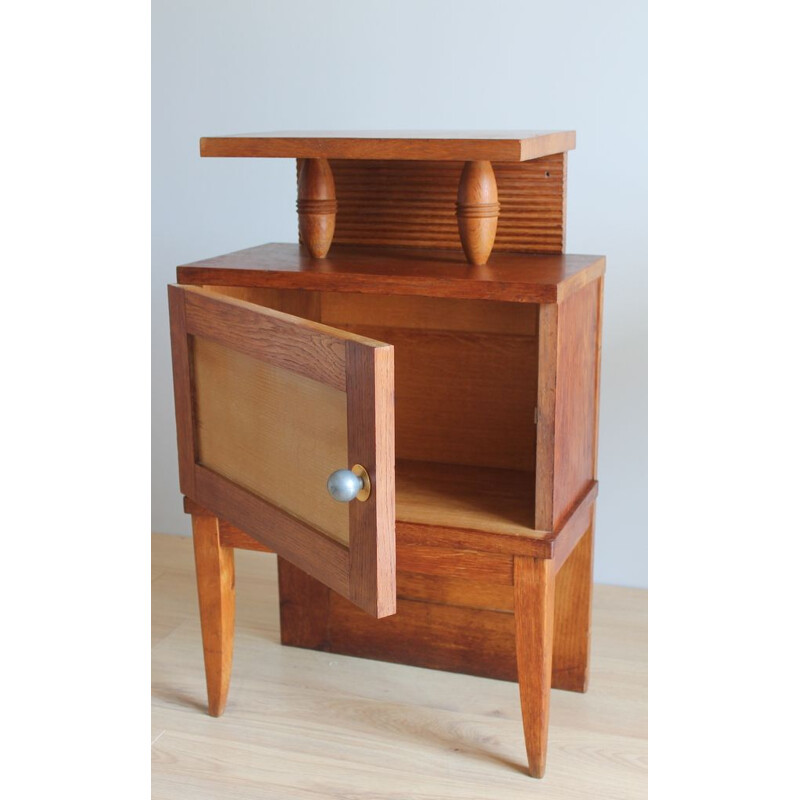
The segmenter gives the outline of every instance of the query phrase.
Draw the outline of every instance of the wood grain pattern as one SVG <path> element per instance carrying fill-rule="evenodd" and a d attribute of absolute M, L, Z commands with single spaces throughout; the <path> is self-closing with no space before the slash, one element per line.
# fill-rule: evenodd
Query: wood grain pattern
<path fill-rule="evenodd" d="M 464 166 L 460 178 L 457 197 L 456 212 L 460 240 L 467 260 L 474 265 L 485 265 L 489 259 L 494 245 L 500 208 L 496 180 L 490 161 L 467 161 Z"/>
<path fill-rule="evenodd" d="M 330 650 L 336 653 L 477 675 L 497 672 L 497 664 L 513 664 L 514 638 L 514 616 L 507 613 L 403 600 L 397 600 L 397 615 L 378 621 L 368 616 L 332 593 L 330 600 Z M 511 657 L 502 658 L 507 651 Z M 514 679 L 510 674 L 505 679 Z"/>
<path fill-rule="evenodd" d="M 225 520 L 219 520 L 220 536 L 220 542 L 225 546 L 239 549 L 243 549 L 263 552 L 268 553 L 275 553 L 273 549 L 256 540 L 233 525 Z"/>
<path fill-rule="evenodd" d="M 330 386 L 199 337 L 194 337 L 195 419 L 198 462 L 344 544 L 349 542 L 350 518 L 347 505 L 334 502 L 327 493 L 326 482 L 332 472 L 348 464 L 348 395 Z"/>
<path fill-rule="evenodd" d="M 192 499 L 373 613 L 388 614 L 394 594 L 394 546 L 392 392 L 391 347 L 239 299 L 191 287 L 180 287 L 186 311 L 185 339 L 192 335 L 194 354 L 191 362 L 186 348 L 187 368 L 194 368 L 193 477 Z M 380 477 L 371 508 L 338 507 L 325 493 L 327 475 L 344 466 L 353 452 Z M 319 306 L 313 294 L 300 299 L 299 305 L 313 311 Z M 320 348 L 329 355 L 326 365 L 312 363 Z M 347 367 L 351 369 L 349 399 L 338 389 L 347 389 Z M 353 430 L 347 434 L 348 414 Z M 355 433 L 363 421 L 363 434 Z"/>
<path fill-rule="evenodd" d="M 602 350 L 602 336 L 604 293 L 604 276 L 600 276 L 597 281 L 598 300 L 596 330 L 596 354 L 594 400 L 594 413 L 595 417 L 594 424 L 593 459 L 593 476 L 596 481 L 598 476 L 599 419 L 600 407 L 600 393 Z"/>
<path fill-rule="evenodd" d="M 561 152 L 575 148 L 575 131 L 546 131 L 526 130 L 519 131 L 284 131 L 204 137 L 200 141 L 200 154 L 204 157 L 273 157 L 306 158 L 380 159 L 490 160 L 519 162 Z"/>
<path fill-rule="evenodd" d="M 186 330 L 186 319 L 184 295 L 178 287 L 169 286 L 168 290 L 174 397 L 178 451 L 179 482 L 181 493 L 194 495 L 194 465 L 196 458 L 193 425 L 193 414 L 191 358 Z"/>
<path fill-rule="evenodd" d="M 555 400 L 555 430 L 553 506 L 553 526 L 557 529 L 570 512 L 572 505 L 583 494 L 594 479 L 595 469 L 595 446 L 597 415 L 596 409 L 598 356 L 599 284 L 595 281 L 559 305 L 557 361 L 558 379 Z"/>
<path fill-rule="evenodd" d="M 512 557 L 502 554 L 492 554 L 460 549 L 406 543 L 402 540 L 397 543 L 397 565 L 399 570 L 430 575 L 461 577 L 470 580 L 492 582 L 501 585 L 511 585 L 513 581 Z"/>
<path fill-rule="evenodd" d="M 327 649 L 329 636 L 329 605 L 331 592 L 325 585 L 314 579 L 285 559 L 277 557 L 280 600 L 280 627 L 282 644 L 313 649 Z"/>
<path fill-rule="evenodd" d="M 397 517 L 400 522 L 416 523 L 441 528 L 454 528 L 539 538 L 546 535 L 534 528 L 533 488 L 535 479 L 532 472 L 403 460 L 397 460 Z"/>
<path fill-rule="evenodd" d="M 594 514 L 595 504 L 598 493 L 598 485 L 596 481 L 591 483 L 588 489 L 575 503 L 557 531 L 548 535 L 553 544 L 551 556 L 554 562 L 554 569 L 557 573 L 569 557 L 585 532 L 591 525 Z"/>
<path fill-rule="evenodd" d="M 152 655 L 153 800 L 204 800 L 215 798 L 305 800 L 316 797 L 408 798 L 410 782 L 417 797 L 457 800 L 528 800 L 538 792 L 549 800 L 576 800 L 602 797 L 617 800 L 642 800 L 647 794 L 647 591 L 599 585 L 595 587 L 592 687 L 585 696 L 551 693 L 552 730 L 545 783 L 537 785 L 518 768 L 526 760 L 517 689 L 509 683 L 432 670 L 422 673 L 418 669 L 280 646 L 276 556 L 241 551 L 237 553 L 237 623 L 236 662 L 230 701 L 223 720 L 209 719 L 198 706 L 205 703 L 205 683 L 199 639 L 192 546 L 188 538 L 155 534 L 152 539 L 153 568 L 152 601 L 154 641 Z"/>
<path fill-rule="evenodd" d="M 538 335 L 538 305 L 480 300 L 467 300 L 417 296 L 360 294 L 355 293 L 327 292 L 320 295 L 320 322 L 333 327 L 356 325 L 372 328 L 382 327 L 393 329 L 440 331 L 476 333 L 491 333 L 534 337 Z M 250 291 L 276 292 L 276 290 L 254 290 Z M 284 296 L 291 295 L 291 290 L 286 290 Z"/>
<path fill-rule="evenodd" d="M 350 555 L 348 547 L 225 478 L 198 464 L 195 468 L 195 479 L 198 495 L 204 505 L 216 515 L 230 522 L 307 572 L 312 574 L 335 591 L 347 597 L 350 593 L 349 582 L 349 561 Z"/>
<path fill-rule="evenodd" d="M 207 292 L 241 300 L 312 321 L 321 322 L 321 309 L 322 297 L 319 292 L 296 289 L 284 289 L 244 286 L 204 286 L 203 289 Z"/>
<path fill-rule="evenodd" d="M 424 544 L 434 547 L 455 548 L 483 553 L 494 553 L 508 555 L 528 555 L 543 558 L 552 558 L 555 551 L 553 534 L 547 531 L 529 530 L 526 534 L 502 533 L 455 527 L 397 521 L 397 539 L 408 544 Z"/>
<path fill-rule="evenodd" d="M 555 587 L 552 561 L 519 557 L 514 557 L 514 570 L 515 608 L 514 613 L 517 666 L 524 733 L 530 774 L 540 779 L 544 775 L 547 753 L 552 663 Z"/>
<path fill-rule="evenodd" d="M 444 161 L 403 161 L 333 160 L 331 164 L 337 188 L 337 226 L 333 243 L 343 245 L 398 246 L 414 248 L 443 248 L 455 251 L 457 262 L 464 263 L 456 205 L 463 164 Z M 492 261 L 494 267 L 499 253 L 562 253 L 565 247 L 566 217 L 566 153 L 515 164 L 492 162 L 497 191 L 496 199 L 501 209 L 497 222 Z"/>
<path fill-rule="evenodd" d="M 213 716 L 220 716 L 226 707 L 232 667 L 235 612 L 235 582 L 233 549 L 220 543 L 218 520 L 214 517 L 193 515 L 192 520 L 195 561 L 209 712 Z"/>
<path fill-rule="evenodd" d="M 334 178 L 327 160 L 323 158 L 306 158 L 301 161 L 298 172 L 298 194 L 297 207 L 301 240 L 314 258 L 325 258 L 333 240 L 336 218 L 336 202 Z"/>
<path fill-rule="evenodd" d="M 483 568 L 476 574 L 466 570 L 457 576 L 404 571 L 405 564 L 401 561 L 397 576 L 398 608 L 388 630 L 359 609 L 329 615 L 330 592 L 322 584 L 281 560 L 291 578 L 281 582 L 281 635 L 283 643 L 342 654 L 510 681 L 519 680 L 513 618 L 515 586 L 506 580 L 499 582 Z M 568 577 L 559 591 L 556 578 L 554 645 L 551 680 L 552 689 L 585 692 L 586 680 L 580 682 L 582 657 L 588 665 L 588 638 L 581 638 L 588 623 L 583 602 L 588 596 L 591 601 L 591 590 L 581 583 L 578 602 L 574 602 L 568 587 L 572 579 Z M 469 621 L 481 631 L 491 631 L 492 656 L 476 658 L 457 641 L 465 617 L 447 610 L 451 607 L 470 609 Z M 458 547 L 451 548 L 441 563 L 458 563 Z"/>
<path fill-rule="evenodd" d="M 365 501 L 355 500 L 349 504 L 350 534 L 350 597 L 358 605 L 379 618 L 395 613 L 396 594 L 395 537 L 395 460 L 394 347 L 365 348 L 351 342 L 347 348 L 347 435 L 348 469 L 357 463 L 365 468 L 371 480 L 371 493 Z"/>
<path fill-rule="evenodd" d="M 534 410 L 536 403 L 537 343 L 535 338 L 464 332 L 430 331 L 364 326 L 356 322 L 341 329 L 381 338 L 395 347 L 397 459 L 479 466 L 532 472 L 535 467 L 535 435 Z"/>
<path fill-rule="evenodd" d="M 473 576 L 465 577 L 446 575 L 430 575 L 414 572 L 397 572 L 397 590 L 398 598 L 421 601 L 443 605 L 507 612 L 513 611 L 513 585 L 491 581 L 473 579 Z"/>
<path fill-rule="evenodd" d="M 368 346 L 378 346 L 382 343 L 373 342 L 294 316 L 233 298 L 219 296 L 206 290 L 193 287 L 181 287 L 180 291 L 185 292 L 186 333 L 227 345 L 254 358 L 270 363 L 341 390 L 345 390 L 345 341 L 358 341 Z"/>
<path fill-rule="evenodd" d="M 535 491 L 535 527 L 544 530 L 553 530 L 553 504 L 555 473 L 554 464 L 557 369 L 559 305 L 547 305 L 541 307 L 539 316 L 537 405 L 538 415 L 536 430 L 536 461 L 537 465 Z"/>
<path fill-rule="evenodd" d="M 235 285 L 318 291 L 352 292 L 379 295 L 393 294 L 417 296 L 506 301 L 518 303 L 554 303 L 562 301 L 605 272 L 605 258 L 596 256 L 547 254 L 498 253 L 499 233 L 490 265 L 480 267 L 467 264 L 460 253 L 451 250 L 401 247 L 342 246 L 334 244 L 326 259 L 313 259 L 301 244 L 266 244 L 179 267 L 177 271 L 179 283 L 187 285 Z M 341 224 L 342 210 L 340 201 L 339 219 Z"/>
<path fill-rule="evenodd" d="M 584 693 L 588 687 L 591 632 L 591 621 L 593 553 L 593 519 L 590 526 L 557 574 L 555 581 L 555 616 L 553 640 L 553 681 L 558 687 Z"/>

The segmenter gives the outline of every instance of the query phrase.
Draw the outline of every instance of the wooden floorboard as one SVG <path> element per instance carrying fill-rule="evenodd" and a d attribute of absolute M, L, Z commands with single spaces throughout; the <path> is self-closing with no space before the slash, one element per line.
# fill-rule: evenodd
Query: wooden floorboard
<path fill-rule="evenodd" d="M 547 774 L 541 782 L 527 776 L 517 684 L 280 646 L 275 555 L 236 550 L 237 624 L 232 683 L 227 710 L 220 719 L 207 716 L 191 539 L 157 534 L 153 536 L 152 776 L 154 800 L 263 800 L 267 798 L 319 798 L 498 800 L 534 797 L 611 800 L 646 797 L 647 711 L 647 593 L 641 590 L 596 585 L 593 615 L 593 654 L 589 693 L 553 692 Z"/>

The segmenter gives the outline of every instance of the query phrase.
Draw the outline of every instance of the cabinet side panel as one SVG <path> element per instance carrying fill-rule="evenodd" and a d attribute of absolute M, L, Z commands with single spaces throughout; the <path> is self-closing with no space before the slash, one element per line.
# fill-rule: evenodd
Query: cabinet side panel
<path fill-rule="evenodd" d="M 557 530 L 567 517 L 572 507 L 588 489 L 594 477 L 594 459 L 595 453 L 599 320 L 600 282 L 594 281 L 559 305 L 555 404 L 553 514 L 553 527 Z"/>

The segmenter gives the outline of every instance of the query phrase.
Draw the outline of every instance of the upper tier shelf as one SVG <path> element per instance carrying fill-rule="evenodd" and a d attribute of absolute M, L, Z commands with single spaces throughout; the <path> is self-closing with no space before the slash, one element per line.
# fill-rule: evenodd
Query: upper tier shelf
<path fill-rule="evenodd" d="M 333 246 L 326 258 L 314 258 L 299 244 L 267 244 L 178 267 L 178 281 L 184 284 L 217 285 L 235 285 L 345 292 L 379 293 L 536 303 L 558 303 L 605 272 L 605 258 L 591 255 L 542 255 L 495 253 L 487 266 L 467 265 L 458 251 L 360 246 Z"/>
<path fill-rule="evenodd" d="M 200 154 L 205 157 L 308 158 L 387 160 L 469 161 L 521 162 L 565 152 L 575 148 L 575 131 L 324 131 L 320 132 L 278 131 L 274 132 L 227 135 L 200 138 Z"/>

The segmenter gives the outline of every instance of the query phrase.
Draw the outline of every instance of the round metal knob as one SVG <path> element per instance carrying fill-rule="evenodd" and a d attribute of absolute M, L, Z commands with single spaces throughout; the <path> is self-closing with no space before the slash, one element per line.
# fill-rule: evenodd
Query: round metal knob
<path fill-rule="evenodd" d="M 354 499 L 365 500 L 370 496 L 370 484 L 367 472 L 361 465 L 354 465 L 352 470 L 344 469 L 337 470 L 330 475 L 327 481 L 327 489 L 333 499 L 340 502 L 349 502 Z"/>

